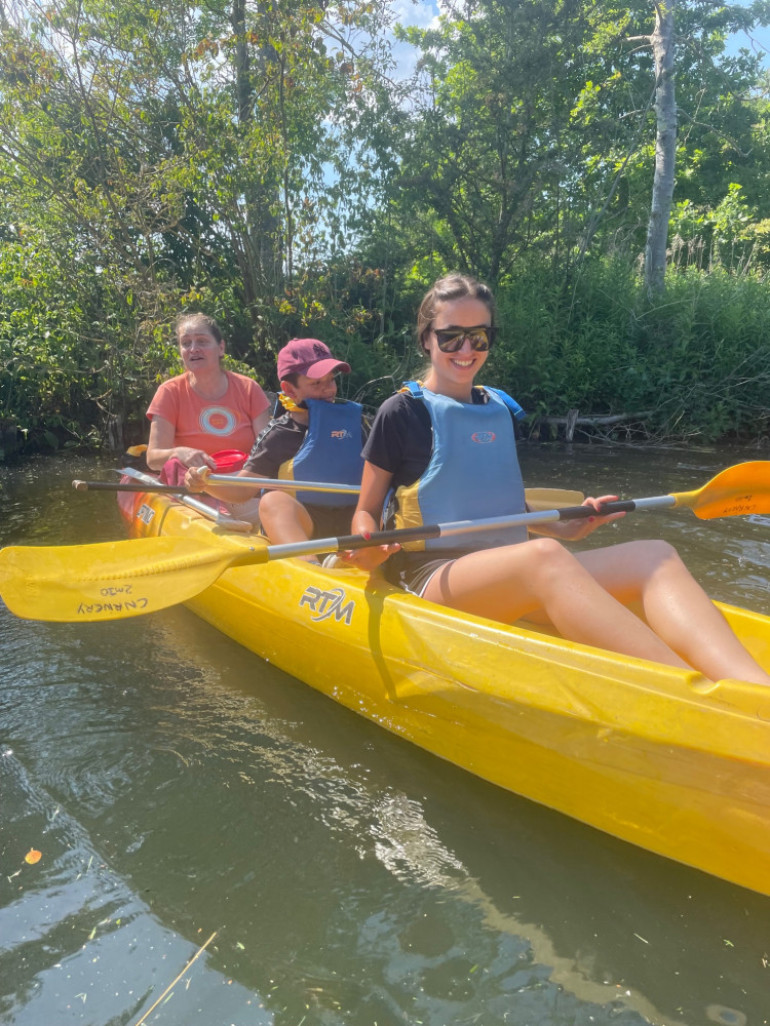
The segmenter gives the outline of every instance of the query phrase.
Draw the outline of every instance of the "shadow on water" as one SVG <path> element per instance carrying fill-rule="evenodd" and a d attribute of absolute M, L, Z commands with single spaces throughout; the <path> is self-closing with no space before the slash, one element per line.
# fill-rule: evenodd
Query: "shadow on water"
<path fill-rule="evenodd" d="M 214 930 L 217 938 L 148 1022 L 392 1025 L 398 1023 L 560 1026 L 667 1024 L 753 1026 L 767 1022 L 770 1005 L 770 900 L 642 852 L 477 780 L 370 724 L 236 646 L 182 608 L 137 621 L 98 625 L 34 624 L 16 620 L 0 607 L 3 831 L 0 886 L 0 1023 L 135 1023 Z M 726 548 L 700 536 L 703 525 L 685 543 L 728 593 L 729 563 L 743 558 L 737 592 L 742 603 L 767 587 L 767 549 L 758 525 L 743 525 Z M 3 541 L 52 543 L 119 536 L 112 508 L 88 527 L 65 517 L 62 493 L 47 512 L 42 487 L 3 534 Z M 641 495 L 702 485 L 722 463 L 683 471 L 664 466 L 659 488 L 648 484 L 661 469 L 648 464 L 640 479 L 603 455 L 589 467 L 592 477 L 623 481 L 595 489 Z M 562 454 L 542 484 L 576 485 L 576 457 Z M 22 861 L 31 846 L 44 852 L 36 867 Z M 709 559 L 717 551 L 725 564 L 714 571 Z"/>

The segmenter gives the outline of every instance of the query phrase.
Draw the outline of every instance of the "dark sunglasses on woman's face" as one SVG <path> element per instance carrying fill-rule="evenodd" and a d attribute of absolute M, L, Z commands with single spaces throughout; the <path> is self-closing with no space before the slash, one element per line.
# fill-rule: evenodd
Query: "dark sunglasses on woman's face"
<path fill-rule="evenodd" d="M 493 344 L 495 333 L 495 328 L 487 324 L 471 327 L 453 327 L 445 329 L 433 329 L 439 349 L 446 353 L 454 353 L 460 351 L 467 337 L 472 350 L 480 352 L 488 351 Z"/>

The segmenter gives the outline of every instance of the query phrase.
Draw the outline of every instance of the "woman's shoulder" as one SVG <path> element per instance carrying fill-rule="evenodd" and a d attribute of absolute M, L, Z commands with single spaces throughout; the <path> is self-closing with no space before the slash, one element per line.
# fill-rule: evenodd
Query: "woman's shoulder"
<path fill-rule="evenodd" d="M 248 392 L 254 390 L 262 392 L 263 390 L 257 381 L 251 377 L 242 373 L 226 369 L 225 373 L 230 384 Z"/>
<path fill-rule="evenodd" d="M 418 409 L 422 407 L 420 400 L 416 397 L 405 387 L 404 387 L 384 400 L 379 408 L 378 412 L 385 416 L 412 414 Z"/>
<path fill-rule="evenodd" d="M 186 395 L 188 391 L 187 384 L 188 379 L 186 373 L 182 373 L 171 377 L 161 382 L 158 386 L 152 398 L 151 405 L 164 401 L 169 401 L 178 402 L 181 396 Z"/>

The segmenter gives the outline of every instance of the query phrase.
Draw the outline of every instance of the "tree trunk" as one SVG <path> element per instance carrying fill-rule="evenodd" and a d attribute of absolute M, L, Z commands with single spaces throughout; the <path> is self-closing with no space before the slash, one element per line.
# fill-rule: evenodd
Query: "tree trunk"
<path fill-rule="evenodd" d="M 675 20 L 676 0 L 657 0 L 655 27 L 651 37 L 656 77 L 656 91 L 655 106 L 657 123 L 655 168 L 652 199 L 645 253 L 645 284 L 650 297 L 660 295 L 664 290 L 669 220 L 674 192 L 677 133 L 677 113 L 675 93 Z"/>
<path fill-rule="evenodd" d="M 269 326 L 264 317 L 265 310 L 270 309 L 281 279 L 282 257 L 282 244 L 279 219 L 273 212 L 279 205 L 279 181 L 268 178 L 261 185 L 247 178 L 243 185 L 243 223 L 239 225 L 233 243 L 240 270 L 245 303 L 252 321 L 254 346 L 259 351 L 266 351 Z M 255 80 L 263 82 L 277 72 L 267 64 L 277 65 L 277 56 L 271 44 L 259 47 L 256 68 L 252 60 L 246 36 L 247 26 L 246 0 L 231 0 L 230 19 L 236 42 L 234 54 L 235 92 L 239 123 L 244 136 L 257 129 Z M 257 5 L 257 13 L 264 13 L 262 3 Z"/>

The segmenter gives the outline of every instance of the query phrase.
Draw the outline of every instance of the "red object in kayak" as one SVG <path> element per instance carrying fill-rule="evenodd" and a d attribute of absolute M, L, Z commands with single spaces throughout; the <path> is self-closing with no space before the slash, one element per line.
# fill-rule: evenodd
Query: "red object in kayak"
<path fill-rule="evenodd" d="M 239 450 L 222 450 L 211 455 L 216 462 L 216 471 L 220 473 L 236 473 L 242 469 L 249 455 Z"/>

